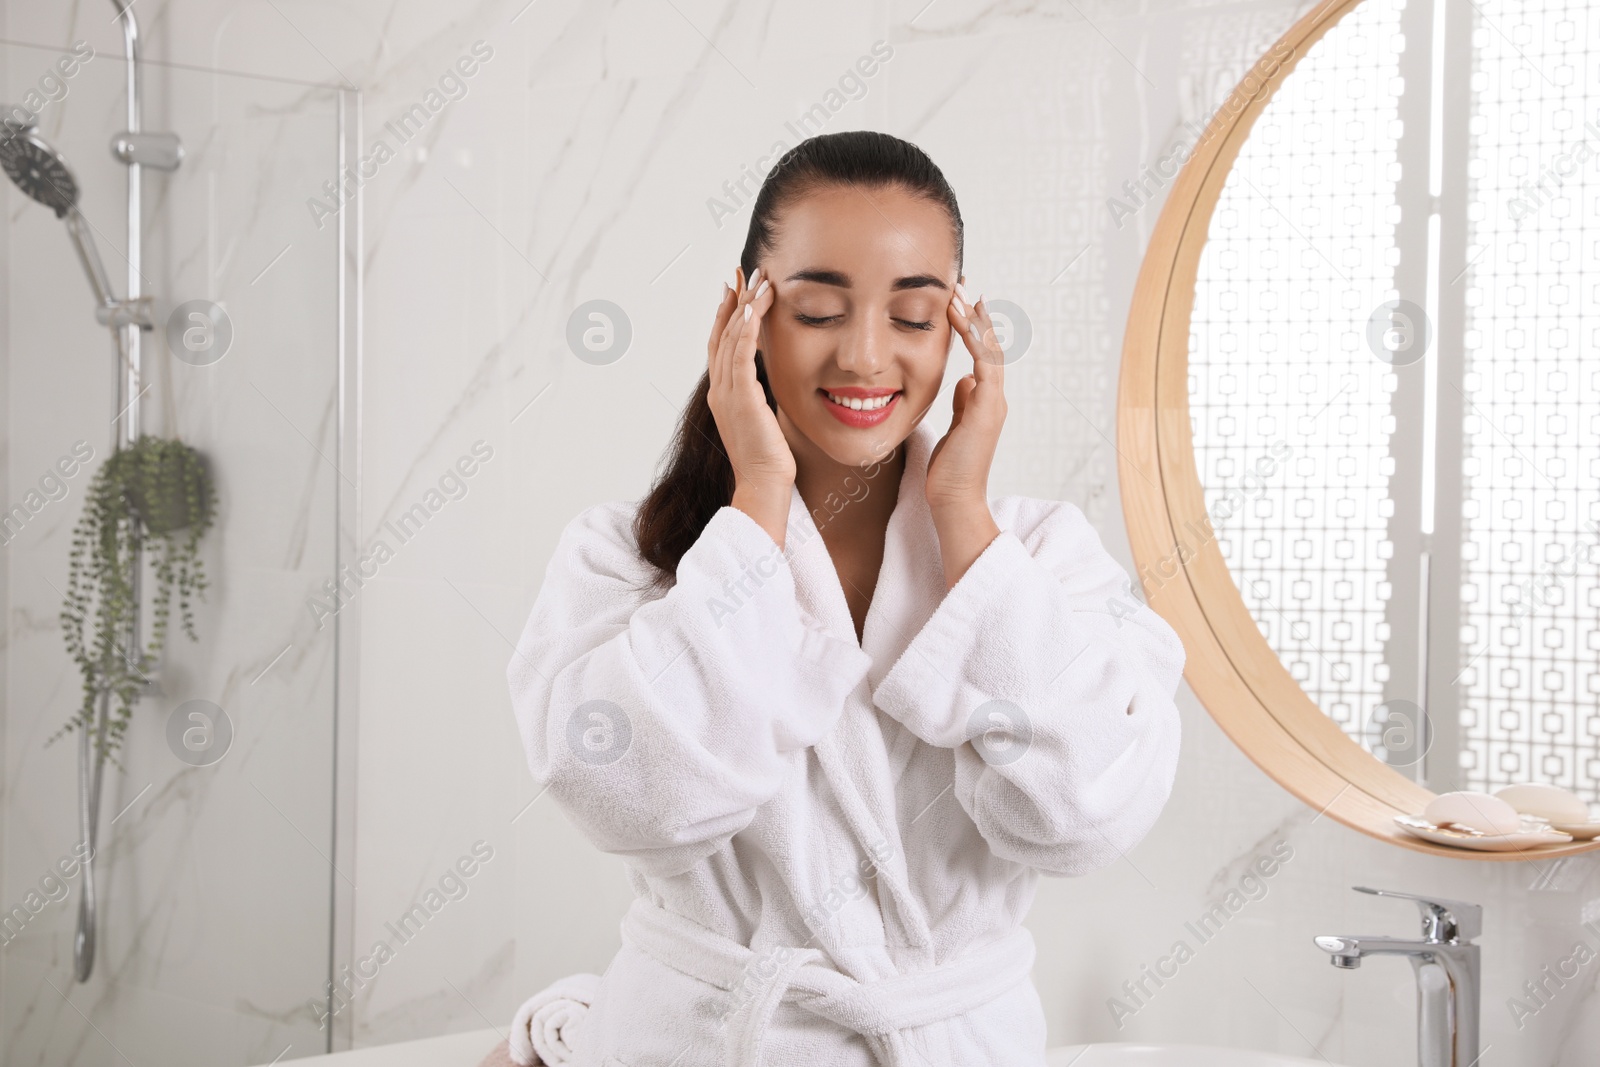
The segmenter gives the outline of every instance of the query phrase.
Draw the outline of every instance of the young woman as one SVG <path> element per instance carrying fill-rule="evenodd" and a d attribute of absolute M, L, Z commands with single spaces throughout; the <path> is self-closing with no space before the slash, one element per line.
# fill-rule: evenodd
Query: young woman
<path fill-rule="evenodd" d="M 1126 577 L 1074 505 L 987 494 L 987 479 L 1006 412 L 1003 359 L 983 297 L 962 280 L 963 228 L 955 197 L 939 169 L 914 145 L 878 132 L 819 135 L 790 150 L 766 179 L 755 204 L 735 286 L 725 290 L 708 343 L 708 366 L 680 424 L 663 473 L 643 503 L 602 505 L 582 513 L 565 531 L 507 674 L 532 773 L 599 848 L 626 858 L 637 899 L 622 923 L 623 942 L 570 1044 L 576 1066 L 1043 1064 L 1045 1017 L 1029 975 L 1035 947 L 1022 923 L 1040 873 L 1077 876 L 1109 865 L 1147 833 L 1171 790 L 1180 740 L 1173 698 L 1185 653 L 1169 626 L 1125 595 Z M 938 397 L 953 338 L 962 342 L 973 368 L 954 385 L 952 428 L 938 441 L 921 422 Z"/>

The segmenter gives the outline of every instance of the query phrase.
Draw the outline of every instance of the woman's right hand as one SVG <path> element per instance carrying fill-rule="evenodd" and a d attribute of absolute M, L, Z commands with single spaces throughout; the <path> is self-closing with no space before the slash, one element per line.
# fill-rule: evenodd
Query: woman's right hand
<path fill-rule="evenodd" d="M 775 299 L 773 288 L 758 267 L 747 284 L 740 270 L 736 275 L 738 289 L 726 288 L 708 344 L 709 404 L 736 478 L 732 503 L 762 526 L 779 546 L 783 545 L 796 468 L 792 453 L 756 375 L 755 355 L 762 318 Z"/>

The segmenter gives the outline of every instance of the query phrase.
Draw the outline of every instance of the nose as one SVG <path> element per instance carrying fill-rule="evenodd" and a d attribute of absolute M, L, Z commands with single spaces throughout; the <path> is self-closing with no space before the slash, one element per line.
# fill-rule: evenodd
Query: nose
<path fill-rule="evenodd" d="M 892 352 L 893 339 L 890 322 L 877 316 L 860 316 L 849 324 L 841 333 L 835 361 L 842 370 L 862 380 L 870 380 L 885 366 Z"/>

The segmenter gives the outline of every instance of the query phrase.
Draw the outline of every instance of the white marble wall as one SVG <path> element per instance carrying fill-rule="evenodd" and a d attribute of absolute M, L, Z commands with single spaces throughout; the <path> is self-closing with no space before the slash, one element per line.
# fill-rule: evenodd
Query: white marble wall
<path fill-rule="evenodd" d="M 362 590 L 358 748 L 353 955 L 365 956 L 391 923 L 481 840 L 494 855 L 359 991 L 341 1020 L 358 1046 L 505 1023 L 519 1000 L 560 974 L 605 967 L 628 894 L 619 863 L 593 851 L 530 785 L 502 677 L 560 528 L 585 504 L 641 494 L 699 367 L 713 302 L 743 243 L 745 211 L 717 226 L 705 202 L 757 158 L 879 38 L 895 55 L 826 128 L 881 128 L 917 141 L 945 168 L 963 202 L 969 276 L 1032 314 L 1036 346 L 1007 379 L 1012 415 L 994 488 L 1073 500 L 1086 510 L 1113 551 L 1127 558 L 1115 477 L 1114 394 L 1126 308 L 1155 207 L 1116 229 L 1104 201 L 1164 150 L 1180 120 L 1202 114 L 1305 5 L 1296 1 L 1085 0 L 1072 4 L 905 0 L 829 4 L 549 0 L 288 2 L 145 0 L 141 8 L 167 60 L 359 85 L 369 145 L 480 40 L 494 53 L 367 184 L 362 541 L 418 502 L 480 440 L 494 454 Z M 1505 1007 L 1524 981 L 1566 956 L 1600 906 L 1595 863 L 1489 864 L 1426 858 L 1372 842 L 1305 809 L 1244 759 L 1184 690 L 1185 755 L 1173 799 L 1153 834 L 1124 861 L 1089 878 L 1046 882 L 1030 923 L 1043 947 L 1036 974 L 1055 1042 L 1146 1039 L 1251 1046 L 1372 1067 L 1413 1063 L 1412 975 L 1399 961 L 1340 973 L 1310 943 L 1316 933 L 1411 929 L 1407 908 L 1350 893 L 1355 883 L 1480 900 L 1486 907 L 1485 1063 L 1562 1067 L 1591 1062 L 1600 1046 L 1590 967 L 1519 1031 Z M 1251 858 L 1283 843 L 1294 851 L 1261 900 L 1247 906 L 1119 1030 L 1106 1004 L 1237 882 Z M 596 297 L 620 303 L 634 323 L 634 346 L 618 364 L 593 368 L 565 351 L 564 322 L 574 305 Z M 66 3 L 26 15 L 32 39 L 116 41 Z"/>

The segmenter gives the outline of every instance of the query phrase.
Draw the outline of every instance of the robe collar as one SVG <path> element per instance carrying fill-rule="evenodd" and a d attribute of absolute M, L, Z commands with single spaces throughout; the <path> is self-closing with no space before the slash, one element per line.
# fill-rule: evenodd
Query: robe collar
<path fill-rule="evenodd" d="M 905 443 L 905 465 L 886 532 L 883 560 L 859 645 L 874 658 L 874 666 L 868 677 L 874 685 L 904 650 L 911 637 L 931 613 L 945 592 L 942 563 L 925 491 L 927 468 L 937 435 L 924 421 L 915 427 Z M 858 641 L 840 579 L 820 534 L 830 520 L 855 502 L 842 494 L 808 508 L 797 487 L 793 487 L 785 542 L 800 604 L 818 628 L 853 644 Z M 855 475 L 867 493 L 884 491 L 865 470 Z"/>

